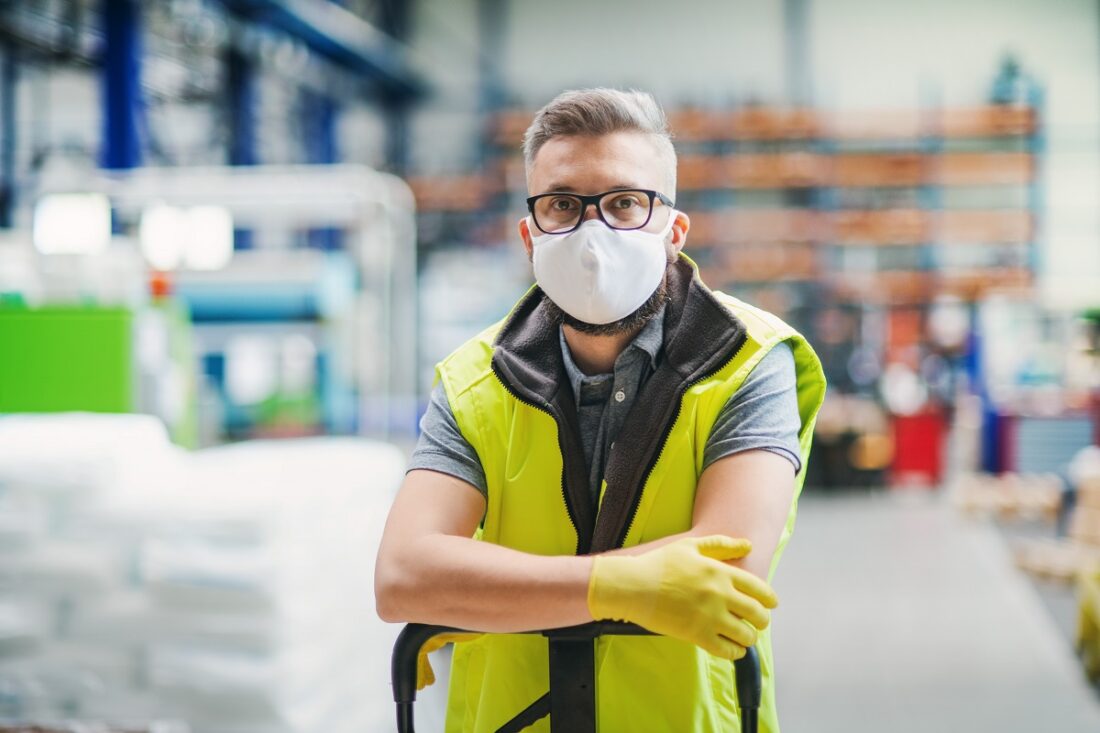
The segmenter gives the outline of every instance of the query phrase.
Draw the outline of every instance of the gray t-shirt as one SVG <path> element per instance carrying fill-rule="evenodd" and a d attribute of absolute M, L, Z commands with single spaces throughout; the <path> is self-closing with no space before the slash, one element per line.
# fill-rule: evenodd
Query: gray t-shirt
<path fill-rule="evenodd" d="M 704 448 L 703 469 L 722 457 L 752 449 L 764 449 L 789 459 L 796 473 L 801 469 L 799 441 L 800 418 L 797 404 L 795 364 L 790 347 L 782 342 L 765 355 L 718 415 Z M 560 340 L 565 366 L 577 403 L 579 427 L 589 473 L 589 487 L 594 504 L 598 494 L 609 450 L 622 427 L 633 401 L 657 366 L 663 341 L 663 316 L 659 314 L 651 319 L 616 360 L 612 373 L 587 376 L 576 366 L 562 332 Z M 434 386 L 427 411 L 420 422 L 421 433 L 407 469 L 430 469 L 460 478 L 487 495 L 486 479 L 477 453 L 461 433 L 441 384 Z"/>

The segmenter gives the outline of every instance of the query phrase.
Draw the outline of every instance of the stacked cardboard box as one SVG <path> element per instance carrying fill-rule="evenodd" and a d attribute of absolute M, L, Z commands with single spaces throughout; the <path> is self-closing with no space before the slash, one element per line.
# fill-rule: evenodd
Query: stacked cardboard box
<path fill-rule="evenodd" d="M 1076 504 L 1070 523 L 1070 536 L 1080 543 L 1100 548 L 1100 477 L 1083 480 L 1077 488 L 1077 495 Z"/>
<path fill-rule="evenodd" d="M 999 476 L 987 474 L 970 474 L 959 479 L 955 486 L 952 498 L 956 506 L 966 514 L 988 516 L 994 515 L 1002 519 L 1042 519 L 1053 523 L 1061 506 L 1062 482 L 1058 476 L 1050 474 L 1024 475 L 1008 473 Z"/>
<path fill-rule="evenodd" d="M 1018 567 L 1035 575 L 1067 583 L 1072 582 L 1083 573 L 1088 573 L 1100 567 L 1100 479 L 1090 479 L 1078 483 L 1076 504 L 1070 517 L 1068 539 L 1045 539 L 1031 540 L 1019 543 L 1016 548 L 1016 560 Z"/>

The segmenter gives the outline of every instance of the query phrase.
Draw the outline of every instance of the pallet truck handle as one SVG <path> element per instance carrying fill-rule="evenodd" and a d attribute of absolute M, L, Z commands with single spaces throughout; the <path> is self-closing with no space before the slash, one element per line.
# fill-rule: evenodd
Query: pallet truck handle
<path fill-rule="evenodd" d="M 417 660 L 421 648 L 431 638 L 440 634 L 467 631 L 453 627 L 410 623 L 400 632 L 395 643 L 391 660 L 391 675 L 394 700 L 396 707 L 398 733 L 414 733 L 413 706 L 416 698 Z M 760 661 L 755 647 L 749 647 L 745 657 L 735 662 L 735 681 L 741 712 L 741 733 L 756 733 L 759 707 L 762 699 L 762 681 Z M 604 635 L 652 635 L 649 631 L 636 625 L 616 622 L 601 621 L 568 628 L 525 632 L 545 635 L 553 642 L 558 639 L 592 639 Z"/>
<path fill-rule="evenodd" d="M 403 628 L 396 639 L 391 657 L 391 677 L 393 696 L 396 705 L 397 721 L 397 729 L 399 733 L 414 733 L 413 720 L 413 707 L 417 691 L 417 663 L 420 650 L 431 638 L 440 634 L 462 630 L 451 627 L 410 623 Z"/>

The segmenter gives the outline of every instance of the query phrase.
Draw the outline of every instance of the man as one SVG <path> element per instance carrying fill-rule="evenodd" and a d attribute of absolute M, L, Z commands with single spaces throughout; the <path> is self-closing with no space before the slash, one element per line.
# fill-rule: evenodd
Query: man
<path fill-rule="evenodd" d="M 548 689 L 546 639 L 507 632 L 568 626 L 609 618 L 632 621 L 663 637 L 603 637 L 596 643 L 597 713 L 603 731 L 738 731 L 731 662 L 754 644 L 760 649 L 765 685 L 761 730 L 777 731 L 768 622 L 777 598 L 766 583 L 791 532 L 814 420 L 826 387 L 819 362 L 805 341 L 778 318 L 704 287 L 691 260 L 681 254 L 691 222 L 674 208 L 676 159 L 663 113 L 649 94 L 594 89 L 563 93 L 537 114 L 524 139 L 530 213 L 518 225 L 537 283 L 504 319 L 462 346 L 437 366 L 437 381 L 409 471 L 388 518 L 376 569 L 377 608 L 383 620 L 440 624 L 490 633 L 456 642 L 448 704 L 447 731 L 494 731 Z"/>

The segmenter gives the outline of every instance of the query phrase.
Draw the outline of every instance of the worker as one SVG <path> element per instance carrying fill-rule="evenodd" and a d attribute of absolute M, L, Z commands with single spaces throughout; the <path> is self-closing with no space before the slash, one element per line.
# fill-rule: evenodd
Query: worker
<path fill-rule="evenodd" d="M 492 732 L 548 691 L 547 639 L 513 632 L 571 626 L 606 618 L 634 622 L 662 636 L 603 636 L 595 642 L 597 718 L 600 731 L 739 731 L 732 663 L 754 644 L 761 655 L 764 689 L 759 729 L 777 732 L 769 620 L 778 599 L 768 583 L 792 530 L 814 422 L 826 388 L 820 362 L 804 338 L 774 315 L 704 285 L 694 262 L 682 253 L 690 228 L 689 216 L 675 207 L 677 161 L 664 112 L 648 93 L 597 88 L 563 93 L 537 112 L 523 140 L 529 207 L 517 227 L 536 282 L 506 316 L 442 359 L 410 467 L 389 514 L 378 556 L 375 582 L 378 614 L 386 621 L 436 624 L 488 633 L 457 637 L 452 661 L 446 721 L 447 732 Z M 425 664 L 420 683 L 434 679 Z M 549 730 L 545 717 L 532 730 Z"/>

